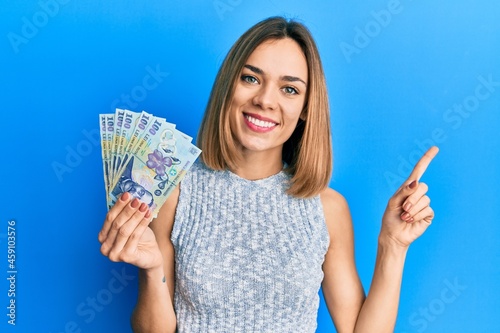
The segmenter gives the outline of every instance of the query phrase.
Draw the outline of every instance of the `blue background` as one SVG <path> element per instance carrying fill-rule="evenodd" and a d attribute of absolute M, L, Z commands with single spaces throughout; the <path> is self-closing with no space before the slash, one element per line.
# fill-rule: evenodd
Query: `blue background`
<path fill-rule="evenodd" d="M 97 236 L 106 212 L 100 148 L 94 135 L 98 128 L 98 114 L 114 112 L 115 105 L 164 116 L 185 132 L 195 137 L 218 66 L 234 41 L 254 23 L 274 14 L 299 19 L 310 28 L 319 46 L 327 78 L 330 100 L 335 163 L 331 186 L 343 194 L 349 202 L 354 220 L 357 267 L 366 291 L 370 287 L 381 217 L 389 197 L 409 172 L 408 167 L 432 141 L 442 149 L 422 179 L 428 184 L 436 218 L 426 234 L 411 246 L 406 263 L 396 332 L 500 332 L 499 306 L 500 252 L 497 239 L 500 229 L 498 221 L 500 146 L 500 6 L 496 0 L 412 0 L 336 1 L 259 1 L 231 0 L 190 2 L 186 1 L 29 1 L 3 0 L 0 12 L 0 90 L 2 119 L 0 123 L 2 187 L 0 199 L 0 332 L 129 332 L 129 317 L 136 300 L 137 271 L 131 266 L 111 262 L 100 254 Z M 7 220 L 16 220 L 17 265 L 16 296 L 16 327 L 7 324 Z M 332 332 L 334 327 L 323 303 L 320 308 L 317 332 Z M 161 72 L 154 89 L 144 90 L 143 83 L 149 69 Z M 127 106 L 124 95 L 132 96 Z"/>

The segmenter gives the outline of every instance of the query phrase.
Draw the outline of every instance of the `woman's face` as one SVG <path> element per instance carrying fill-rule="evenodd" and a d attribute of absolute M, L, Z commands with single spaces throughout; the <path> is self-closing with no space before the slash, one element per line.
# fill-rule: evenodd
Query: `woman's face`
<path fill-rule="evenodd" d="M 308 72 L 306 59 L 299 45 L 293 40 L 289 38 L 275 40 L 269 40 L 259 45 L 249 57 L 236 80 L 234 93 L 229 112 L 229 119 L 232 133 L 235 137 L 240 148 L 244 154 L 250 152 L 269 152 L 281 158 L 282 146 L 294 131 L 303 109 L 307 90 Z"/>

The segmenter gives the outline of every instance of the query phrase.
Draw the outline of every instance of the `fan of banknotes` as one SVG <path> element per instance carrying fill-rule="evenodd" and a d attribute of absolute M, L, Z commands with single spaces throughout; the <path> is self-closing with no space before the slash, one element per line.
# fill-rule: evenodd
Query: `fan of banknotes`
<path fill-rule="evenodd" d="M 175 124 L 169 123 L 164 119 L 143 111 L 139 113 L 117 108 L 115 114 L 100 114 L 100 127 L 103 167 L 108 209 L 112 207 L 122 193 L 127 192 L 147 204 L 155 217 L 160 208 L 172 191 L 183 178 L 201 152 L 201 150 L 191 143 L 192 138 L 177 130 Z"/>

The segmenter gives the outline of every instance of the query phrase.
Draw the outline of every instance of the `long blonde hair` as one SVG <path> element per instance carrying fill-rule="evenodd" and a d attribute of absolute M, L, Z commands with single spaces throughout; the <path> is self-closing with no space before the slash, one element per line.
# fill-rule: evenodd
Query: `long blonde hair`
<path fill-rule="evenodd" d="M 256 47 L 268 40 L 290 38 L 299 44 L 307 60 L 309 82 L 307 94 L 302 117 L 290 138 L 285 142 L 282 153 L 283 161 L 287 163 L 286 171 L 292 175 L 288 194 L 298 197 L 310 197 L 316 195 L 328 185 L 333 167 L 328 96 L 322 65 L 316 45 L 308 29 L 300 23 L 280 17 L 271 17 L 258 23 L 245 32 L 236 42 L 227 55 L 216 77 L 198 135 L 197 143 L 202 150 L 201 160 L 209 167 L 216 170 L 222 170 L 228 168 L 235 169 L 240 156 L 236 148 L 235 140 L 232 134 L 229 122 L 229 109 L 233 95 L 235 82 L 247 60 Z"/>

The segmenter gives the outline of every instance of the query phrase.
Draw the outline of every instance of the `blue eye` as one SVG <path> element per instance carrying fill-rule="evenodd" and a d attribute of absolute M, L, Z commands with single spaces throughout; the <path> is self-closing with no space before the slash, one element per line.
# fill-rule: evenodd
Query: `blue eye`
<path fill-rule="evenodd" d="M 255 77 L 248 75 L 242 75 L 241 78 L 243 81 L 248 83 L 253 84 L 258 83 L 258 81 Z"/>
<path fill-rule="evenodd" d="M 290 95 L 294 95 L 298 94 L 298 92 L 295 88 L 291 87 L 284 87 L 283 89 L 286 94 Z"/>

